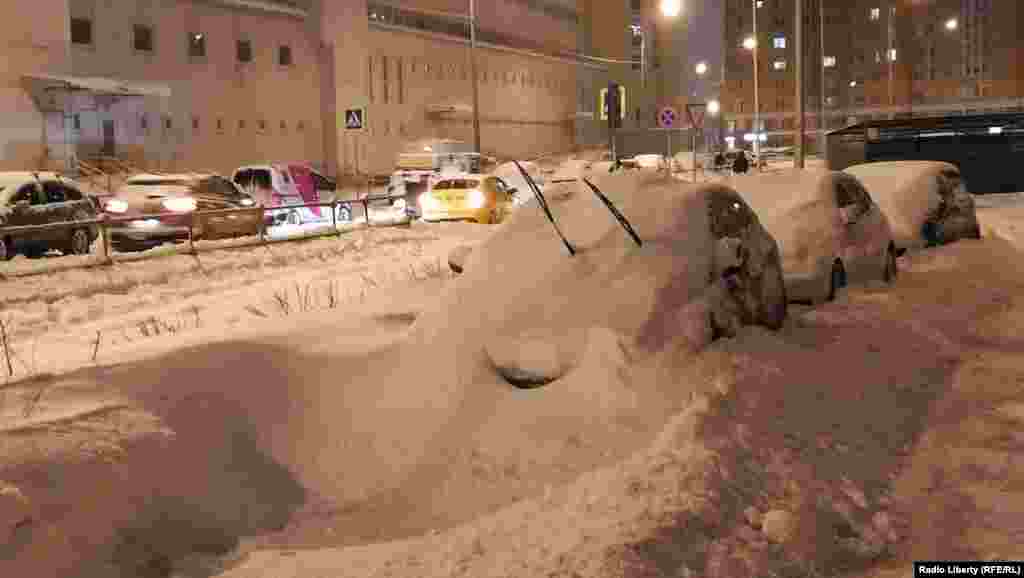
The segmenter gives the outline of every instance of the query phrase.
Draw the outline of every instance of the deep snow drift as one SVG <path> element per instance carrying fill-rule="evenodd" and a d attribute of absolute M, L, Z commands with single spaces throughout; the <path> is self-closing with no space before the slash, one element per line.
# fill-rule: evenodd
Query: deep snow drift
<path fill-rule="evenodd" d="M 700 352 L 672 347 L 641 362 L 622 342 L 606 292 L 538 294 L 486 283 L 484 268 L 516 267 L 531 259 L 548 287 L 561 287 L 569 256 L 542 215 L 523 213 L 522 236 L 533 233 L 525 251 L 493 242 L 495 256 L 454 282 L 399 277 L 343 307 L 300 309 L 262 319 L 213 314 L 251 304 L 273 312 L 277 293 L 297 280 L 353 282 L 369 271 L 400 271 L 406 264 L 442 258 L 454 245 L 472 240 L 487 248 L 495 228 L 448 226 L 366 237 L 361 251 L 337 241 L 317 242 L 275 264 L 252 253 L 206 262 L 209 271 L 176 270 L 155 284 L 162 298 L 210 299 L 201 329 L 127 343 L 101 355 L 101 363 L 121 363 L 4 387 L 0 456 L 0 521 L 10 537 L 2 546 L 0 576 L 168 576 L 252 576 L 686 576 L 839 575 L 904 576 L 913 558 L 1020 556 L 1022 472 L 1009 461 L 1020 448 L 1021 367 L 1024 275 L 1017 250 L 997 240 L 966 241 L 903 259 L 904 273 L 895 286 L 855 289 L 819 309 L 796 308 L 781 333 L 752 328 Z M 504 384 L 487 359 L 486 339 L 499 324 L 513 335 L 559 319 L 586 320 L 565 336 L 578 371 L 540 389 L 520 390 Z M 595 197 L 588 221 L 559 217 L 568 238 L 583 247 L 608 243 L 607 257 L 628 255 L 630 241 Z M 103 323 L 124 303 L 124 317 L 146 315 L 153 286 L 125 284 L 110 306 L 91 301 Z M 9 307 L 61 296 L 59 285 L 13 285 L 27 301 L 8 301 Z M 614 271 L 605 260 L 578 260 L 595 280 Z M 666 215 L 648 215 L 633 224 L 643 234 Z M 88 334 L 75 347 L 82 365 L 90 366 Z M 103 287 L 101 271 L 76 284 Z M 111 281 L 130 278 L 135 269 L 114 269 Z M 502 310 L 504 299 L 514 299 L 515 316 Z M 58 335 L 37 327 L 33 336 Z"/>

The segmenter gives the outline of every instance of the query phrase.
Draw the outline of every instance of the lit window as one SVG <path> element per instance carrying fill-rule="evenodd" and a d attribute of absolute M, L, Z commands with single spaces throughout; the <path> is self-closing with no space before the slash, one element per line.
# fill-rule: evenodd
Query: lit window
<path fill-rule="evenodd" d="M 874 21 L 876 21 L 880 19 L 880 8 L 875 7 L 877 8 L 872 8 L 870 12 L 870 19 Z"/>
<path fill-rule="evenodd" d="M 777 60 L 773 62 L 773 68 L 776 70 L 785 70 L 786 68 L 786 61 L 784 60 Z"/>
<path fill-rule="evenodd" d="M 823 66 L 828 68 L 835 67 L 837 63 L 837 60 L 835 56 L 824 56 Z"/>
<path fill-rule="evenodd" d="M 786 38 L 783 36 L 778 36 L 773 39 L 774 48 L 779 49 L 786 49 Z"/>
<path fill-rule="evenodd" d="M 891 48 L 888 53 L 889 61 L 894 62 L 896 61 L 897 57 L 897 52 L 895 48 Z"/>
<path fill-rule="evenodd" d="M 880 63 L 882 59 L 881 54 L 881 52 L 877 51 L 875 51 L 875 61 L 876 63 Z"/>

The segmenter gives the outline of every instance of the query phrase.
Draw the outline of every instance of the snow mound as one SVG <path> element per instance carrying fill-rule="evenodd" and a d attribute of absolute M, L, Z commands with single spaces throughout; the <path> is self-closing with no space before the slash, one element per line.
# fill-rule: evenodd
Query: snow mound
<path fill-rule="evenodd" d="M 838 242 L 836 225 L 834 221 L 832 191 L 833 171 L 809 169 L 804 171 L 790 170 L 779 173 L 733 177 L 726 181 L 739 192 L 752 208 L 760 221 L 776 239 L 787 266 L 800 267 L 807 265 L 820 254 L 832 252 Z"/>
<path fill-rule="evenodd" d="M 921 247 L 925 244 L 920 231 L 929 215 L 939 207 L 941 198 L 935 176 L 946 170 L 957 170 L 953 165 L 941 162 L 896 161 L 890 162 L 867 163 L 849 167 L 843 171 L 858 178 L 872 197 L 889 219 L 897 244 L 902 247 Z"/>

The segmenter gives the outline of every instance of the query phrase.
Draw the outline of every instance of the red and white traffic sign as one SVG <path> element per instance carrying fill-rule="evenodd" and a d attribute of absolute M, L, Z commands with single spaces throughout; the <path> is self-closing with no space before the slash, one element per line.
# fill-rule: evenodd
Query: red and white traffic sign
<path fill-rule="evenodd" d="M 678 118 L 678 114 L 674 108 L 666 106 L 661 109 L 658 114 L 658 123 L 661 128 L 673 128 Z"/>

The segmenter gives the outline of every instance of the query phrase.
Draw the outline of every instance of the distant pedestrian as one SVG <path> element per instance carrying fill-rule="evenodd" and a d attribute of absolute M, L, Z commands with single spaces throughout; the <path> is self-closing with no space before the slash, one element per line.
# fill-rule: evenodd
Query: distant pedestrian
<path fill-rule="evenodd" d="M 715 170 L 719 171 L 723 170 L 727 163 L 726 158 L 722 152 L 718 151 L 715 155 L 713 162 Z"/>
<path fill-rule="evenodd" d="M 744 174 L 748 171 L 749 167 L 749 163 L 746 157 L 746 152 L 741 150 L 738 153 L 733 163 L 733 172 L 736 174 Z"/>

